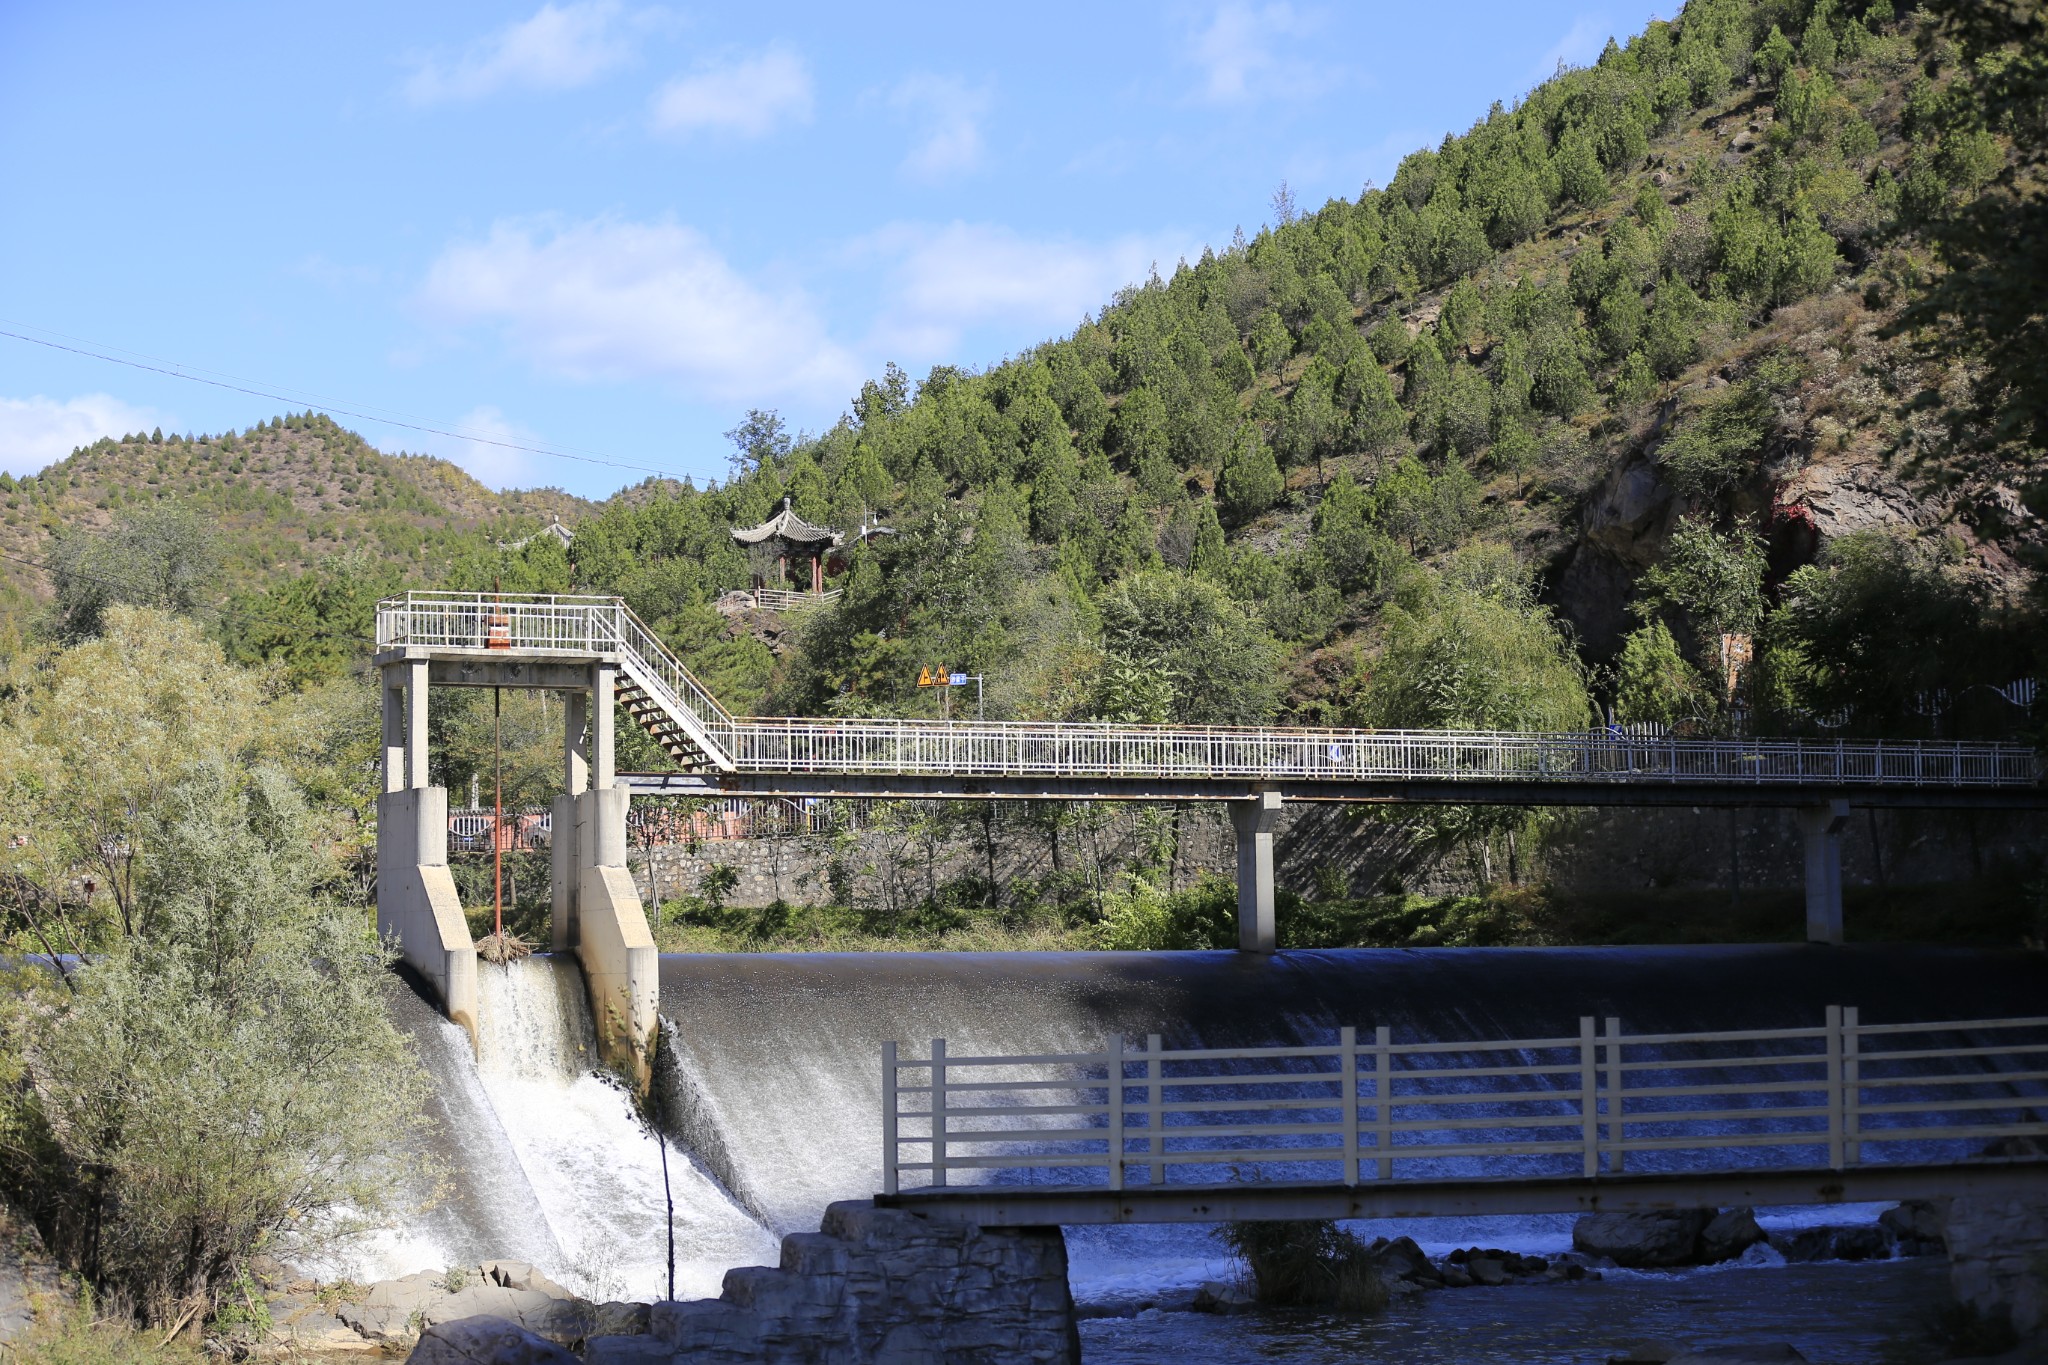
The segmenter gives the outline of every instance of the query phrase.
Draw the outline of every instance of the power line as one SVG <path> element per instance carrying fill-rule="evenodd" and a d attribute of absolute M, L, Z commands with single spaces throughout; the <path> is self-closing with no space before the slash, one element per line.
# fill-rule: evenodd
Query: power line
<path fill-rule="evenodd" d="M 118 365 L 292 405 L 304 401 L 332 414 L 510 450 L 669 478 L 684 478 L 673 470 L 630 463 L 564 449 L 525 444 L 397 416 L 369 405 L 321 403 L 311 395 L 277 386 L 257 386 L 256 381 L 240 380 L 215 372 L 153 357 L 137 359 L 106 353 L 122 349 L 69 337 L 77 346 L 0 327 L 1 336 Z M 13 327 L 29 327 L 22 323 L 8 323 Z"/>

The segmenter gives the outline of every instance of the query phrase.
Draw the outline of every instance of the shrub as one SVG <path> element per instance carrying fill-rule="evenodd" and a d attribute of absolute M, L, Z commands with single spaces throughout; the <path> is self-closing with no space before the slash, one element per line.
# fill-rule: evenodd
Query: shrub
<path fill-rule="evenodd" d="M 1235 1222 L 1226 1225 L 1222 1235 L 1232 1252 L 1244 1262 L 1259 1302 L 1275 1306 L 1317 1307 L 1352 1313 L 1376 1313 L 1384 1309 L 1390 1296 L 1364 1242 L 1327 1219 L 1291 1221 Z"/>

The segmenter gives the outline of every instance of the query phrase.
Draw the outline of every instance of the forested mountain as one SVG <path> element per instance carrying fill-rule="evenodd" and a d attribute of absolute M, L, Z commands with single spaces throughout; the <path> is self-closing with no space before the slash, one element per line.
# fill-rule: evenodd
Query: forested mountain
<path fill-rule="evenodd" d="M 1723 726 L 1739 701 L 1754 726 L 1916 733 L 1961 723 L 1927 698 L 2027 674 L 2039 634 L 2031 574 L 2043 548 L 2026 359 L 2040 320 L 1986 325 L 1987 298 L 2006 306 L 2031 248 L 1996 249 L 1999 215 L 2037 212 L 2041 108 L 2033 21 L 1900 15 L 1884 0 L 1699 0 L 1402 163 L 1392 183 L 1303 214 L 1282 188 L 1269 226 L 1121 293 L 1071 334 L 980 372 L 940 366 L 917 382 L 891 365 L 823 435 L 793 436 L 768 412 L 735 430 L 739 470 L 723 488 L 651 481 L 588 511 L 555 494 L 494 498 L 439 462 L 381 456 L 318 416 L 210 442 L 102 442 L 9 494 L 5 534 L 27 550 L 55 529 L 103 520 L 137 499 L 181 499 L 217 518 L 231 547 L 225 632 L 243 656 L 286 656 L 310 674 L 343 666 L 349 652 L 304 645 L 397 583 L 620 591 L 737 706 L 803 713 L 920 714 L 937 707 L 917 672 L 937 663 L 988 675 L 990 714 L 1232 722 L 1290 719 L 1400 725 L 1574 727 L 1614 708 L 1622 718 Z M 847 528 L 880 518 L 900 534 L 853 553 L 838 606 L 809 613 L 778 653 L 711 605 L 748 575 L 727 528 L 763 520 L 786 495 L 805 518 Z M 503 552 L 495 543 L 557 511 L 577 532 L 569 558 L 543 539 Z"/>

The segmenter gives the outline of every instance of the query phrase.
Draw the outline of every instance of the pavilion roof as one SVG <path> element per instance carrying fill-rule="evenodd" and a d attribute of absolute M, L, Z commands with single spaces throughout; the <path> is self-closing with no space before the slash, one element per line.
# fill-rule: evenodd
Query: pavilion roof
<path fill-rule="evenodd" d="M 758 544 L 771 540 L 780 540 L 801 545 L 838 545 L 843 538 L 840 532 L 806 522 L 793 511 L 792 500 L 786 496 L 780 510 L 766 522 L 751 528 L 734 528 L 729 532 L 735 542 L 744 545 Z"/>

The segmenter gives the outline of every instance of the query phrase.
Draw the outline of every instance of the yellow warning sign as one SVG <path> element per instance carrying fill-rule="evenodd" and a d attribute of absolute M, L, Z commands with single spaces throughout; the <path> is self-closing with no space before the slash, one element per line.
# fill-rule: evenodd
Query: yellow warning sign
<path fill-rule="evenodd" d="M 921 687 L 929 687 L 934 685 L 932 673 L 928 666 L 920 669 L 917 685 Z"/>

